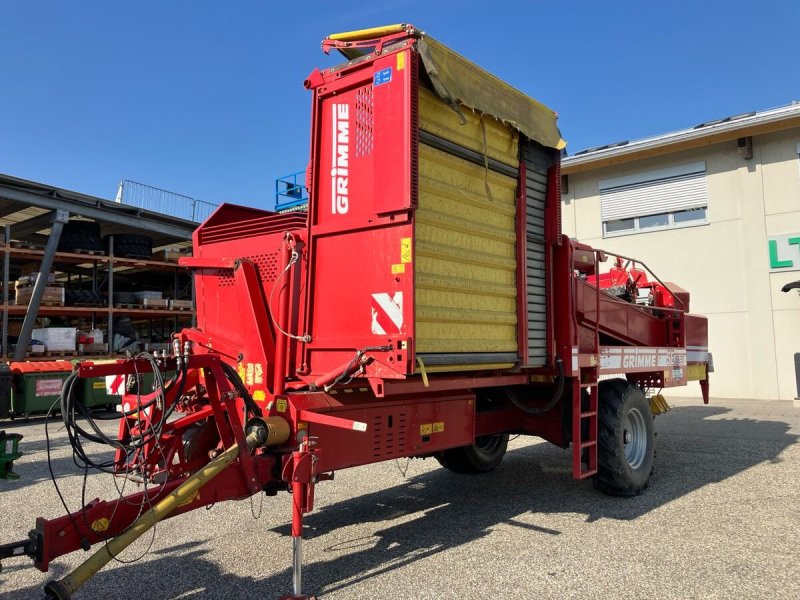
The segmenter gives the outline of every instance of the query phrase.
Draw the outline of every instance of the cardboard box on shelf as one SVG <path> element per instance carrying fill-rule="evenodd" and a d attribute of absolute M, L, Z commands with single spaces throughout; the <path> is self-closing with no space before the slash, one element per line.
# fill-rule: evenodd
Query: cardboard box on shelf
<path fill-rule="evenodd" d="M 144 308 L 165 309 L 169 307 L 169 300 L 160 298 L 145 297 L 142 301 Z"/>
<path fill-rule="evenodd" d="M 170 300 L 170 305 L 169 305 L 172 310 L 193 310 L 193 300 L 176 300 L 172 299 L 174 300 Z"/>
<path fill-rule="evenodd" d="M 153 259 L 158 261 L 167 262 L 173 262 L 177 263 L 179 259 L 184 256 L 192 256 L 192 252 L 191 248 L 182 249 L 176 248 L 165 248 L 158 251 L 153 254 Z"/>
<path fill-rule="evenodd" d="M 63 286 L 46 286 L 42 299 L 42 303 L 49 304 L 63 305 L 64 301 L 64 290 Z M 18 288 L 16 291 L 15 305 L 28 305 L 31 299 L 33 290 L 32 286 Z"/>

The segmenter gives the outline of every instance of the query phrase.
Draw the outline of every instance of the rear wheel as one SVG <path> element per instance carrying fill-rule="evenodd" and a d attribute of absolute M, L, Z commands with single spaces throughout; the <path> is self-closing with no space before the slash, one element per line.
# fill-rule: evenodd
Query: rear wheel
<path fill-rule="evenodd" d="M 648 403 L 642 391 L 636 386 L 622 379 L 615 379 L 600 382 L 598 389 L 599 397 L 598 442 L 598 472 L 594 479 L 594 486 L 606 494 L 621 496 L 631 496 L 640 494 L 648 485 L 653 466 L 654 454 L 654 430 L 653 417 Z"/>
<path fill-rule="evenodd" d="M 446 450 L 436 455 L 438 462 L 448 470 L 461 474 L 476 474 L 489 472 L 500 464 L 506 452 L 509 439 L 508 434 L 496 434 L 478 437 L 472 445 Z"/>

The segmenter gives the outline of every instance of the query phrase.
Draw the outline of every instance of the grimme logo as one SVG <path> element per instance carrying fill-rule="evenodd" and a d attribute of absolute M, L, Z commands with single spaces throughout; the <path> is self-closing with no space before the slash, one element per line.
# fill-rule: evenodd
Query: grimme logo
<path fill-rule="evenodd" d="M 349 207 L 348 182 L 349 160 L 349 104 L 332 104 L 332 141 L 333 146 L 331 176 L 331 186 L 332 214 L 347 214 Z"/>

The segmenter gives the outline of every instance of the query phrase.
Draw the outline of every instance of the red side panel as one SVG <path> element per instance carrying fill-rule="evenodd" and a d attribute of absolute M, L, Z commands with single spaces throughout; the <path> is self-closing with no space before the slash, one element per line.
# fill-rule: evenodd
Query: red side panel
<path fill-rule="evenodd" d="M 305 361 L 310 378 L 347 365 L 357 351 L 371 346 L 370 356 L 380 357 L 382 377 L 400 377 L 412 370 L 409 338 L 413 338 L 413 231 L 411 208 L 415 200 L 416 77 L 413 66 L 417 56 L 407 48 L 378 59 L 324 75 L 315 92 L 312 150 L 313 193 L 310 229 L 310 262 L 307 330 L 313 339 L 306 347 Z"/>

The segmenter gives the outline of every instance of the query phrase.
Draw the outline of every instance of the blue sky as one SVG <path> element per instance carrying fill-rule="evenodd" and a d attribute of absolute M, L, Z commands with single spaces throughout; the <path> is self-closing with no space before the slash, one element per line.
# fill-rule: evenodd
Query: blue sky
<path fill-rule="evenodd" d="M 796 0 L 550 1 L 504 2 L 401 1 L 382 3 L 139 0 L 135 2 L 0 0 L 0 172 L 110 198 L 121 178 L 132 179 L 216 203 L 227 201 L 272 208 L 275 177 L 304 168 L 308 160 L 310 95 L 301 84 L 312 68 L 337 62 L 320 51 L 319 42 L 327 33 L 398 22 L 410 22 L 559 112 L 561 130 L 572 152 L 592 146 L 689 127 L 715 118 L 782 105 L 800 99 L 799 51 L 800 3 Z"/>

